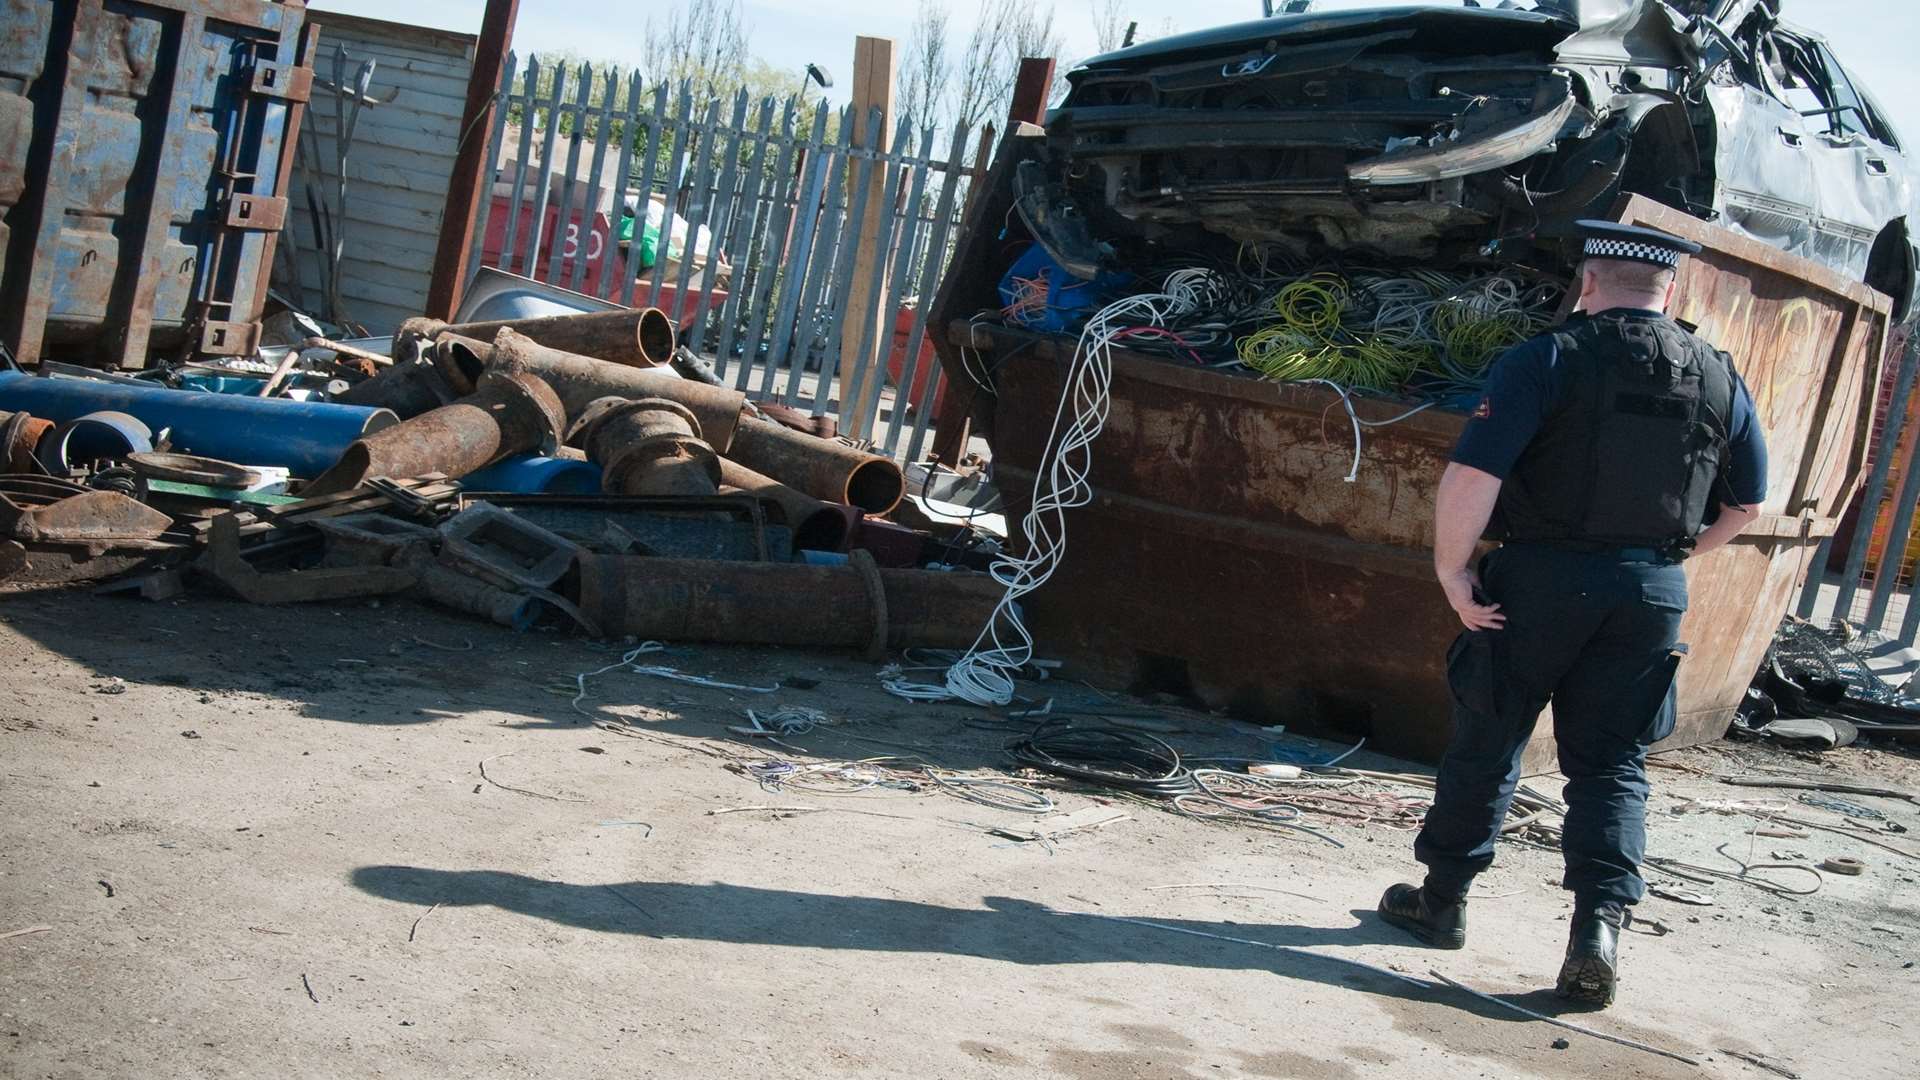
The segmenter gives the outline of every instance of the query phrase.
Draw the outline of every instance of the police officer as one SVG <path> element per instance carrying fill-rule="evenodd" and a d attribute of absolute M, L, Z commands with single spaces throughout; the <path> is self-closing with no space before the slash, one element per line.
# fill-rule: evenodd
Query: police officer
<path fill-rule="evenodd" d="M 1434 566 L 1447 598 L 1465 627 L 1446 660 L 1456 725 L 1414 853 L 1427 869 L 1424 885 L 1394 884 L 1378 904 L 1383 919 L 1445 949 L 1464 946 L 1468 884 L 1487 866 L 1518 781 L 1521 758 L 1542 708 L 1551 701 L 1560 768 L 1565 775 L 1564 885 L 1576 898 L 1570 941 L 1557 985 L 1560 996 L 1603 1006 L 1615 998 L 1618 936 L 1645 890 L 1637 871 L 1643 855 L 1647 747 L 1674 729 L 1674 672 L 1686 648 L 1677 639 L 1688 596 L 1681 560 L 1721 547 L 1754 519 L 1765 496 L 1766 452 L 1751 398 L 1728 358 L 1666 316 L 1680 261 L 1700 246 L 1667 233 L 1601 222 L 1580 222 L 1585 238 L 1579 314 L 1553 331 L 1516 347 L 1497 361 L 1438 488 Z M 1501 544 L 1472 568 L 1476 541 L 1483 537 Z"/>

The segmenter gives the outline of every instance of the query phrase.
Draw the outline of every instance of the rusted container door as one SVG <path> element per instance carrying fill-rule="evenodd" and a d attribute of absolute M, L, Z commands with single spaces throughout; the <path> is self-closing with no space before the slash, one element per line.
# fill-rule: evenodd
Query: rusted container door
<path fill-rule="evenodd" d="M 1444 746 L 1451 724 L 1440 659 L 1458 625 L 1430 577 L 1434 488 L 1464 419 L 1432 411 L 1366 433 L 1357 481 L 1344 483 L 1353 452 L 1351 430 L 1337 396 L 1320 388 L 1273 384 L 1123 353 L 1116 356 L 1109 423 L 1093 450 L 1094 504 L 1069 516 L 1069 548 L 1064 563 L 1029 606 L 1041 651 L 1116 685 L 1190 693 L 1241 716 L 1367 735 L 1380 748 L 1432 761 Z M 1677 313 L 1730 353 L 1753 391 L 1771 448 L 1770 496 L 1763 519 L 1742 540 L 1689 566 L 1694 602 L 1683 633 L 1694 649 L 1680 679 L 1680 723 L 1669 747 L 1708 741 L 1722 735 L 1812 553 L 1859 482 L 1890 305 L 1884 297 L 1815 265 L 1643 200 L 1623 201 L 1617 219 L 1667 228 L 1708 246 L 1685 271 Z M 991 335 L 998 393 L 993 422 L 996 474 L 1017 518 L 1052 420 L 1070 342 Z M 1548 724 L 1529 755 L 1530 769 L 1552 767 Z M 1362 419 L 1387 420 L 1405 406 L 1361 402 Z"/>
<path fill-rule="evenodd" d="M 1636 199 L 1624 208 L 1623 219 L 1685 235 L 1707 247 L 1683 269 L 1675 314 L 1699 326 L 1701 335 L 1731 353 L 1754 398 L 1770 449 L 1769 495 L 1760 520 L 1736 542 L 1689 565 L 1691 606 L 1682 634 L 1694 649 L 1682 668 L 1679 727 L 1669 745 L 1688 745 L 1720 738 L 1754 675 L 1820 540 L 1832 534 L 1864 475 L 1882 363 L 1890 331 L 1889 298 L 1823 267 L 1703 223 L 1679 211 Z"/>
<path fill-rule="evenodd" d="M 182 343 L 213 353 L 250 352 L 283 210 L 283 192 L 300 108 L 310 92 L 304 5 L 256 0 L 0 0 L 0 323 L 0 336 L 25 363 L 53 351 L 140 368 L 151 344 Z"/>

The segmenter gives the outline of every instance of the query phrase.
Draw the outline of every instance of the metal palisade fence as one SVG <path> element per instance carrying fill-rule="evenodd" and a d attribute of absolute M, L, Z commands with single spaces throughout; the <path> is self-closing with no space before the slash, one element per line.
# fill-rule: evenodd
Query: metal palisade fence
<path fill-rule="evenodd" d="M 1920 519 L 1920 414 L 1920 334 L 1912 323 L 1896 332 L 1897 344 L 1888 350 L 1878 395 L 1875 424 L 1864 484 L 1838 534 L 1827 538 L 1814 553 L 1795 614 L 1822 622 L 1843 621 L 1863 632 L 1870 643 L 1910 647 L 1920 640 L 1920 599 L 1914 595 L 1920 583 Z"/>
<path fill-rule="evenodd" d="M 692 84 L 646 86 L 640 74 L 595 73 L 590 65 L 549 67 L 508 56 L 488 148 L 496 182 L 479 210 L 472 264 L 500 267 L 623 306 L 661 306 L 681 330 L 681 343 L 710 360 L 724 381 L 759 398 L 837 416 L 840 433 L 911 461 L 921 457 L 945 384 L 928 338 L 927 313 L 992 138 L 989 126 L 975 145 L 965 124 L 941 133 L 904 118 L 885 132 L 881 114 L 739 93 L 698 99 Z M 629 210 L 631 236 L 621 236 Z"/>

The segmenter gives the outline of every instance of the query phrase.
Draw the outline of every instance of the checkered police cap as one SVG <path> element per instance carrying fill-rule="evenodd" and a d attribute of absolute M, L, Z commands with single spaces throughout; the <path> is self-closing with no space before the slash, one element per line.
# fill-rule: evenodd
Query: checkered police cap
<path fill-rule="evenodd" d="M 1638 262 L 1670 269 L 1677 267 L 1683 258 L 1702 250 L 1699 244 L 1659 230 L 1600 221 L 1582 221 L 1577 223 L 1585 235 L 1584 256 L 1591 258 Z"/>

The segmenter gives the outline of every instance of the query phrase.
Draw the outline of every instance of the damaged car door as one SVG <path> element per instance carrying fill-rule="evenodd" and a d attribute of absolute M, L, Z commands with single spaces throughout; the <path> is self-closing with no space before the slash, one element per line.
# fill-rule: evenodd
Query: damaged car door
<path fill-rule="evenodd" d="M 1718 135 L 1718 209 L 1725 219 L 1720 223 L 1793 253 L 1809 257 L 1814 250 L 1818 202 L 1813 143 L 1804 119 L 1788 100 L 1780 81 L 1784 76 L 1770 22 L 1763 14 L 1751 17 L 1735 35 L 1742 53 L 1718 74 L 1708 94 Z"/>

